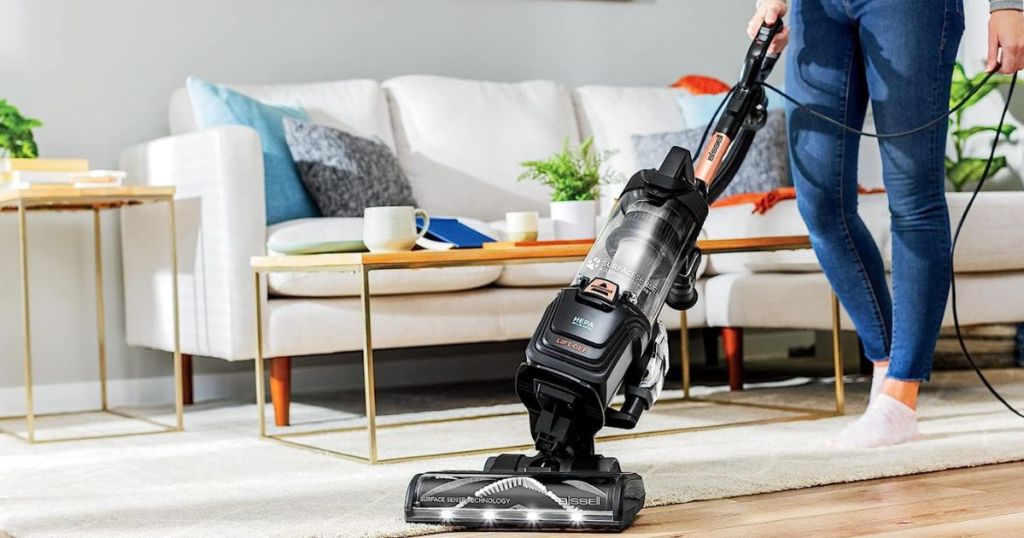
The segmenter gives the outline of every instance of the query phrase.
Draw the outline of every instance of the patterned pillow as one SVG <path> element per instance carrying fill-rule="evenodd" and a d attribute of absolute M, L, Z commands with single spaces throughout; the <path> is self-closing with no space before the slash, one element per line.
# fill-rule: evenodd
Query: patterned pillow
<path fill-rule="evenodd" d="M 766 124 L 757 134 L 746 158 L 732 182 L 722 195 L 722 198 L 737 194 L 756 192 L 767 192 L 778 188 L 792 185 L 789 170 L 787 135 L 784 111 L 770 111 Z M 638 166 L 642 169 L 659 167 L 672 146 L 687 148 L 693 153 L 699 152 L 697 148 L 704 131 L 702 127 L 683 131 L 632 136 Z"/>
<path fill-rule="evenodd" d="M 285 117 L 284 124 L 288 146 L 298 168 L 302 181 L 324 217 L 362 217 L 365 207 L 386 206 L 416 206 L 409 181 L 401 170 L 397 159 L 388 146 L 380 141 L 362 138 L 333 128 Z"/>

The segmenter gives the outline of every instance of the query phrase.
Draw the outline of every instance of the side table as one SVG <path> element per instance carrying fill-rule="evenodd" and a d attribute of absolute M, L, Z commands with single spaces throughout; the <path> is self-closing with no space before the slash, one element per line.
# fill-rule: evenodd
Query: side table
<path fill-rule="evenodd" d="M 0 430 L 30 443 L 55 442 L 181 431 L 183 426 L 182 359 L 180 351 L 176 242 L 174 202 L 175 187 L 129 186 L 79 189 L 68 186 L 53 186 L 0 192 L 0 212 L 16 212 L 18 219 L 24 377 L 26 408 L 24 418 L 26 422 L 26 433 L 1 429 Z M 112 409 L 109 404 L 107 389 L 106 338 L 101 231 L 101 212 L 106 209 L 153 202 L 164 202 L 168 205 L 173 296 L 175 407 L 176 424 L 168 425 L 121 410 Z M 32 347 L 29 286 L 27 214 L 31 212 L 66 211 L 89 211 L 93 212 L 94 260 L 97 330 L 97 338 L 100 385 L 100 408 L 96 410 L 46 414 L 36 414 L 33 393 Z M 160 429 L 134 433 L 84 435 L 39 439 L 36 430 L 36 418 L 41 417 L 91 413 L 98 413 L 145 422 Z M 2 419 L 23 418 L 19 415 Z"/>

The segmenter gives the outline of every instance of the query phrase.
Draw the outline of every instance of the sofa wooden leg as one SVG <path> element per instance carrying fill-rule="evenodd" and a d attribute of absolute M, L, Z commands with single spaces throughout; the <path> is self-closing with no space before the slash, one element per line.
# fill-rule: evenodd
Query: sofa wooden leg
<path fill-rule="evenodd" d="M 182 377 L 181 381 L 182 387 L 183 401 L 184 405 L 192 405 L 194 402 L 193 375 L 192 363 L 193 355 L 183 354 L 181 355 L 182 367 Z"/>
<path fill-rule="evenodd" d="M 715 366 L 719 363 L 718 342 L 720 331 L 718 328 L 702 328 L 702 334 L 705 360 L 706 366 Z"/>
<path fill-rule="evenodd" d="M 291 357 L 278 357 L 270 359 L 270 386 L 271 398 L 275 415 L 275 426 L 288 426 L 290 423 L 290 415 L 289 417 L 291 394 Z"/>
<path fill-rule="evenodd" d="M 743 362 L 743 332 L 742 328 L 727 327 L 722 329 L 722 335 L 724 351 L 726 357 L 728 373 L 729 384 L 731 391 L 738 391 L 743 390 L 744 365 Z"/>

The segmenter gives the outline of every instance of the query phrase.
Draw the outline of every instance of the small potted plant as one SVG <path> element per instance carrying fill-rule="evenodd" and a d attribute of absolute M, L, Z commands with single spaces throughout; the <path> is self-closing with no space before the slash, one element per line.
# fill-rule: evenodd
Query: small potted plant
<path fill-rule="evenodd" d="M 550 211 L 557 239 L 590 239 L 596 236 L 596 219 L 598 210 L 599 186 L 611 179 L 612 174 L 601 170 L 610 153 L 597 151 L 593 146 L 593 137 L 587 139 L 576 149 L 571 148 L 567 137 L 562 151 L 543 161 L 528 161 L 521 164 L 526 170 L 518 179 L 523 180 L 534 180 L 552 188 Z"/>
<path fill-rule="evenodd" d="M 10 104 L 5 100 L 0 99 L 0 159 L 7 157 L 14 158 L 38 158 L 38 148 L 32 130 L 42 125 L 39 120 L 24 117 L 17 108 Z"/>

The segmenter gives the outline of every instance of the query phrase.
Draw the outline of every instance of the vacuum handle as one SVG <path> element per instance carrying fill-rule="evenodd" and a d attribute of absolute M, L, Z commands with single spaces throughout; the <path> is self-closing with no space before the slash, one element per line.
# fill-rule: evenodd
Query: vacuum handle
<path fill-rule="evenodd" d="M 769 54 L 770 45 L 784 28 L 783 20 L 779 19 L 773 24 L 763 23 L 748 50 L 743 72 L 740 78 L 740 86 L 749 87 L 764 81 L 776 63 L 778 56 Z"/>
<path fill-rule="evenodd" d="M 695 165 L 695 177 L 709 186 L 719 179 L 719 170 L 748 117 L 764 99 L 764 91 L 761 85 L 770 74 L 778 58 L 769 54 L 770 45 L 785 27 L 781 19 L 772 24 L 762 24 L 747 53 L 739 83 L 735 86 L 730 94 L 722 115 Z"/>

